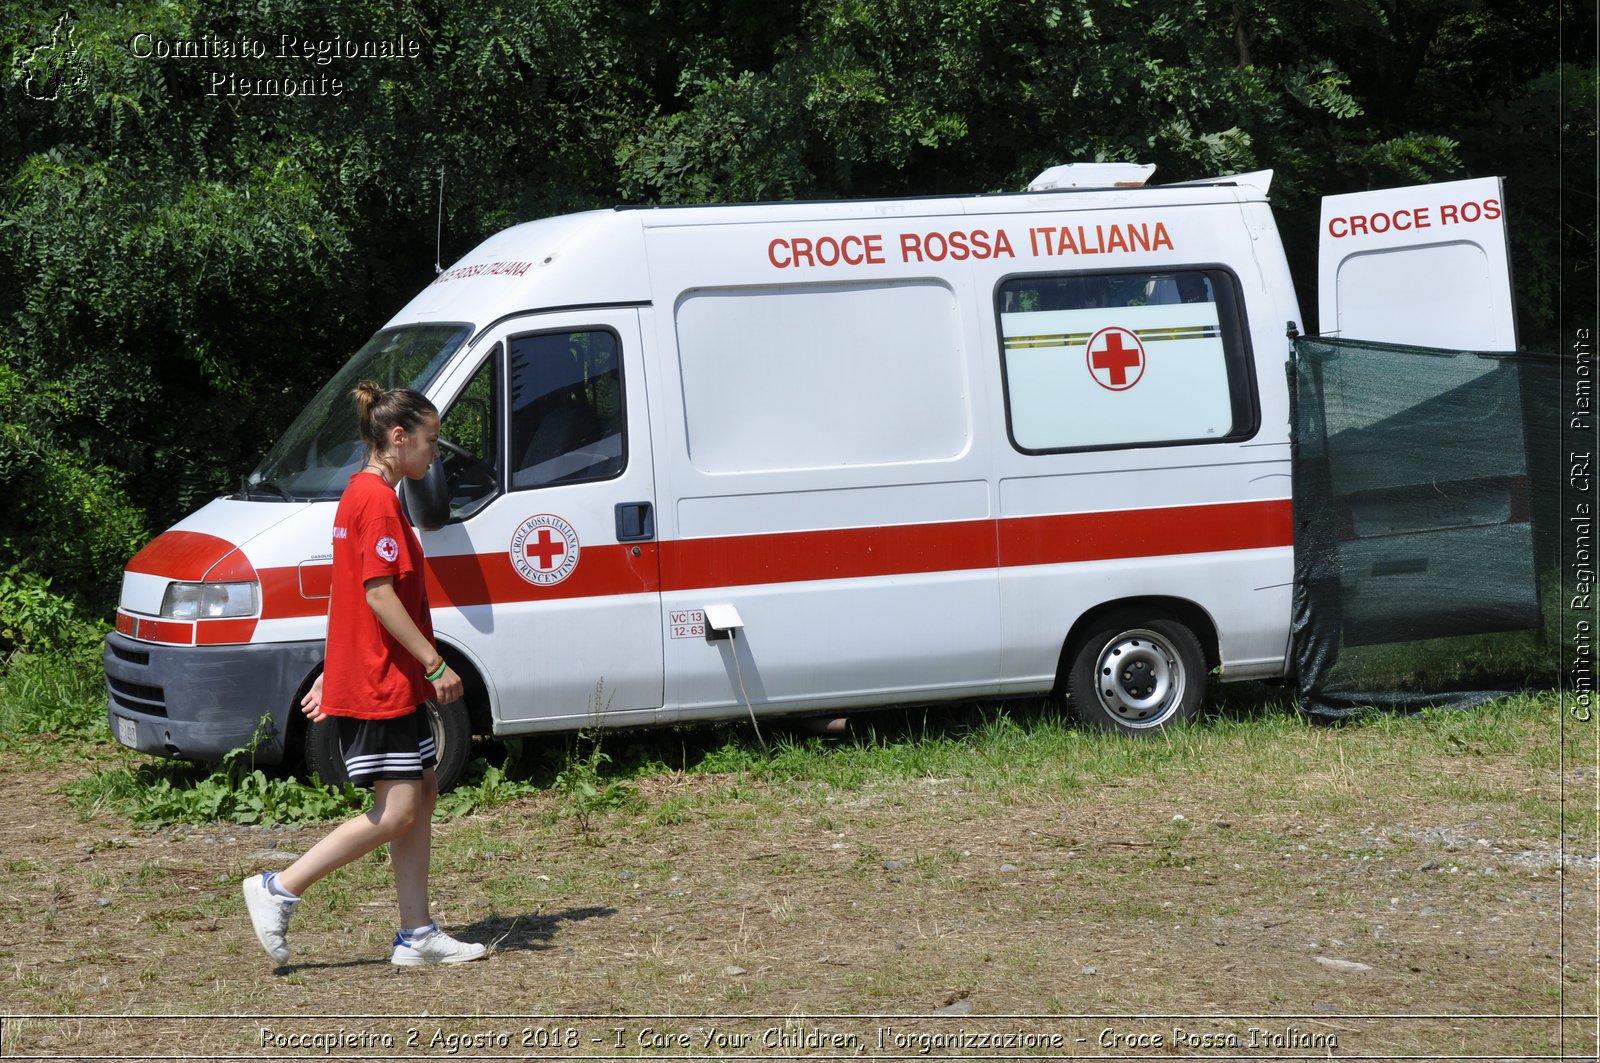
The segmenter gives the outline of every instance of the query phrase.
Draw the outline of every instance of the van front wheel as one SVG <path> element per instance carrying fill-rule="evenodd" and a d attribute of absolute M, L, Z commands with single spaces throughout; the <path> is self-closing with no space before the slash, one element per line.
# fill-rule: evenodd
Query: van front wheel
<path fill-rule="evenodd" d="M 434 738 L 438 763 L 435 770 L 439 793 L 448 792 L 460 782 L 470 757 L 471 727 L 465 699 L 442 705 L 431 699 L 424 706 Z M 316 774 L 326 784 L 338 786 L 348 781 L 335 721 L 328 718 L 304 728 L 304 761 L 308 774 Z"/>
<path fill-rule="evenodd" d="M 1079 721 L 1089 727 L 1135 735 L 1151 734 L 1172 722 L 1191 719 L 1198 713 L 1205 690 L 1204 656 L 1199 641 L 1188 627 L 1167 618 L 1150 618 L 1126 613 L 1110 615 L 1077 644 L 1067 679 L 1068 702 Z"/>

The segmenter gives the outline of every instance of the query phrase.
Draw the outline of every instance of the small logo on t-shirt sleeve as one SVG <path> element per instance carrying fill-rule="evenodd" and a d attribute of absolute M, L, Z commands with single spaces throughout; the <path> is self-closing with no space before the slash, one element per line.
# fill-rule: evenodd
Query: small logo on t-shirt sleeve
<path fill-rule="evenodd" d="M 398 556 L 399 550 L 396 539 L 391 536 L 385 536 L 376 541 L 375 548 L 376 555 L 387 563 L 393 563 Z"/>

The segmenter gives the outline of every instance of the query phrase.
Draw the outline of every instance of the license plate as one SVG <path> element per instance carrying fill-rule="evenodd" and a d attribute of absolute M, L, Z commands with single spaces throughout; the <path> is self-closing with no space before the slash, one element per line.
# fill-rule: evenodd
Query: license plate
<path fill-rule="evenodd" d="M 137 727 L 133 720 L 121 717 L 115 717 L 117 739 L 121 744 L 133 748 L 137 748 Z"/>

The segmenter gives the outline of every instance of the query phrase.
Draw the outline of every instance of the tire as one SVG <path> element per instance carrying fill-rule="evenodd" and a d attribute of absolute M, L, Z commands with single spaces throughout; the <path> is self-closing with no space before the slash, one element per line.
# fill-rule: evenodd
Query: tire
<path fill-rule="evenodd" d="M 1172 723 L 1190 720 L 1197 715 L 1205 695 L 1206 671 L 1200 641 L 1188 627 L 1172 619 L 1122 611 L 1105 617 L 1074 649 L 1067 681 L 1068 702 L 1076 718 L 1086 727 L 1137 736 L 1153 734 Z"/>
<path fill-rule="evenodd" d="M 465 699 L 460 699 L 445 706 L 431 700 L 425 703 L 434 737 L 438 762 L 435 770 L 439 792 L 449 792 L 460 782 L 470 757 L 471 743 L 471 727 Z M 308 774 L 315 774 L 326 784 L 338 786 L 348 781 L 338 736 L 337 725 L 330 719 L 304 727 L 303 758 Z"/>

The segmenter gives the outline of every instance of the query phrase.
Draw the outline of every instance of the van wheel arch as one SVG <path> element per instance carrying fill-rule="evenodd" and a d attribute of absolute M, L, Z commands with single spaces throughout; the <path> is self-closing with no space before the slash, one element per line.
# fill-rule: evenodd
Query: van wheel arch
<path fill-rule="evenodd" d="M 448 705 L 428 701 L 439 757 L 436 774 L 440 792 L 448 792 L 460 782 L 471 757 L 472 736 L 489 731 L 489 711 L 486 686 L 480 674 L 454 647 L 439 642 L 439 652 L 463 680 L 463 698 Z M 292 727 L 288 748 L 298 750 L 305 777 L 316 774 L 327 784 L 338 785 L 346 780 L 335 727 L 327 724 L 311 724 L 300 711 L 300 701 L 322 671 L 320 663 L 305 679 L 297 691 L 291 710 Z"/>
<path fill-rule="evenodd" d="M 1209 674 L 1220 661 L 1215 625 L 1204 610 L 1188 600 L 1153 596 L 1106 602 L 1083 614 L 1066 635 L 1058 665 L 1056 695 L 1064 698 L 1077 720 L 1090 727 L 1132 735 L 1156 733 L 1168 722 L 1179 722 L 1196 716 L 1203 700 Z M 1171 697 L 1153 710 L 1152 718 L 1145 723 L 1143 710 L 1131 711 L 1123 695 L 1128 694 L 1115 680 L 1106 688 L 1106 698 L 1096 696 L 1107 661 L 1130 652 L 1147 678 L 1166 685 L 1169 679 L 1173 685 Z"/>

